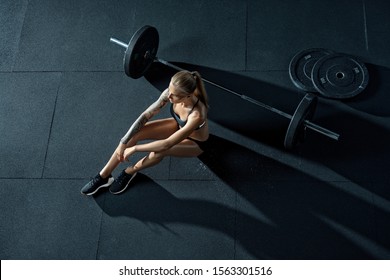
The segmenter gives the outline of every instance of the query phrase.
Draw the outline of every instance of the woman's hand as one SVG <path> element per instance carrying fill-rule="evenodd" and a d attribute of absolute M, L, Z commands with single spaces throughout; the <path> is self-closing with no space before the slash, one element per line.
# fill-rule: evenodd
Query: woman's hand
<path fill-rule="evenodd" d="M 124 152 L 123 156 L 126 161 L 129 161 L 128 158 L 129 157 L 133 154 L 135 153 L 135 148 L 134 146 L 132 147 L 126 148 Z"/>
<path fill-rule="evenodd" d="M 120 162 L 123 162 L 124 160 L 124 152 L 126 148 L 126 145 L 122 143 L 119 143 L 119 144 L 115 151 L 117 158 Z"/>

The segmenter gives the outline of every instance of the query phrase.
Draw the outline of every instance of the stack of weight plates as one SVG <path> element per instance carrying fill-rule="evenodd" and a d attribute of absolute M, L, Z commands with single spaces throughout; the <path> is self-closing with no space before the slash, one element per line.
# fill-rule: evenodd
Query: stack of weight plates
<path fill-rule="evenodd" d="M 292 81 L 296 87 L 306 92 L 318 93 L 324 97 L 336 99 L 345 99 L 354 97 L 363 91 L 367 86 L 369 77 L 367 68 L 360 60 L 354 57 L 344 54 L 337 53 L 331 50 L 319 48 L 312 48 L 297 53 L 292 59 L 289 66 L 289 74 Z"/>

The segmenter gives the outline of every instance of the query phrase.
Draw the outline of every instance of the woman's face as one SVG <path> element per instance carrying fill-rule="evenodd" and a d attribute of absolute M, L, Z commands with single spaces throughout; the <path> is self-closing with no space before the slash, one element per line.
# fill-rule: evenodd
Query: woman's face
<path fill-rule="evenodd" d="M 185 99 L 185 95 L 181 94 L 183 93 L 178 93 L 177 89 L 171 82 L 169 85 L 169 92 L 168 97 L 170 102 L 172 103 L 176 103 L 180 102 L 184 97 Z"/>

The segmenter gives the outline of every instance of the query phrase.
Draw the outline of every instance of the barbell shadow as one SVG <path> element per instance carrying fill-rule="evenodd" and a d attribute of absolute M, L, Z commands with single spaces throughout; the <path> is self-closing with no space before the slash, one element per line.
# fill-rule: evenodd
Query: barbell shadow
<path fill-rule="evenodd" d="M 348 179 L 385 198 L 390 200 L 390 192 L 387 190 L 390 183 L 390 175 L 388 171 L 390 150 L 390 135 L 388 123 L 382 125 L 360 115 L 345 111 L 338 111 L 324 117 L 318 115 L 318 120 L 322 122 L 332 124 L 335 128 L 343 131 L 343 139 L 337 143 L 328 143 L 319 150 L 315 143 L 321 139 L 316 139 L 317 135 L 312 135 L 313 141 L 305 143 L 304 147 L 297 147 L 297 152 L 303 157 L 309 160 L 316 161 L 329 168 Z"/>
<path fill-rule="evenodd" d="M 389 214 L 378 208 L 295 169 L 254 152 L 244 147 L 215 135 L 211 135 L 213 143 L 217 148 L 212 154 L 205 154 L 199 158 L 224 182 L 238 193 L 236 207 L 199 199 L 185 199 L 177 197 L 152 179 L 142 174 L 136 177 L 134 185 L 121 195 L 115 197 L 105 192 L 94 198 L 97 203 L 109 217 L 127 217 L 141 221 L 149 226 L 151 234 L 156 233 L 156 240 L 160 239 L 161 231 L 167 231 L 180 240 L 186 239 L 175 230 L 175 225 L 180 224 L 189 225 L 216 231 L 236 241 L 234 258 L 239 259 L 253 258 L 258 259 L 374 259 L 390 257 L 390 244 L 377 237 L 372 217 L 384 221 L 389 218 Z M 176 246 L 160 240 L 163 244 L 152 244 L 143 250 L 161 258 L 175 259 L 174 253 L 186 258 L 192 258 Z M 270 165 L 277 165 L 286 172 L 299 179 L 295 182 L 271 180 L 266 169 Z M 113 258 L 128 259 L 135 255 L 130 241 L 129 250 L 120 250 L 126 252 L 121 255 L 111 247 Z M 219 258 L 211 249 L 207 254 L 200 252 L 197 256 L 210 259 Z M 163 252 L 153 253 L 154 247 L 171 246 Z M 131 239 L 133 234 L 122 227 L 122 233 Z M 380 234 L 390 234 L 390 228 L 384 228 Z M 364 236 L 363 243 L 354 241 L 360 236 Z M 247 206 L 247 201 L 255 207 L 256 211 Z M 120 243 L 121 248 L 127 244 Z M 233 162 L 232 158 L 239 159 Z"/>
<path fill-rule="evenodd" d="M 296 254 L 305 259 L 342 259 L 348 255 L 354 259 L 367 258 L 382 258 L 386 259 L 390 257 L 390 243 L 387 237 L 390 232 L 390 228 L 386 222 L 390 217 L 390 194 L 385 187 L 368 184 L 362 185 L 367 197 L 362 197 L 360 189 L 349 191 L 356 185 L 348 182 L 336 184 L 318 179 L 302 171 L 265 156 L 259 154 L 220 137 L 212 135 L 211 141 L 214 148 L 212 152 L 202 155 L 198 158 L 227 184 L 236 190 L 239 196 L 250 202 L 260 211 L 278 226 L 283 232 L 273 232 L 278 237 L 270 242 L 275 250 L 289 250 L 294 248 L 293 242 L 297 242 Z M 253 231 L 251 225 L 243 221 L 240 233 L 256 238 L 257 232 L 252 235 L 247 233 Z M 349 247 L 354 238 L 362 240 L 361 245 L 353 249 Z M 332 242 L 336 231 L 348 239 Z M 285 258 L 295 258 L 293 252 L 283 252 Z M 324 243 L 320 246 L 311 242 L 319 243 L 322 238 Z M 273 174 L 276 170 L 284 175 Z M 368 240 L 363 240 L 360 236 L 365 236 Z M 313 141 L 311 147 L 317 146 Z M 310 250 L 318 250 L 316 254 Z M 385 160 L 384 154 L 380 160 Z M 306 243 L 305 238 L 311 240 Z M 320 231 L 326 232 L 323 236 Z"/>
<path fill-rule="evenodd" d="M 358 184 L 367 179 L 367 170 L 371 171 L 374 178 L 380 182 L 390 182 L 388 174 L 384 169 L 388 166 L 388 156 L 390 152 L 390 135 L 388 129 L 362 117 L 340 109 L 336 110 L 320 100 L 313 120 L 326 127 L 331 127 L 336 131 L 341 131 L 342 136 L 338 142 L 308 130 L 306 131 L 307 137 L 302 145 L 297 145 L 292 152 L 332 169 L 338 174 Z M 284 118 L 239 99 L 213 87 L 207 87 L 210 100 L 209 119 L 225 127 L 255 140 L 284 150 L 283 139 L 289 122 Z M 187 63 L 175 62 L 182 68 L 199 71 L 203 76 L 221 83 L 232 89 L 238 89 L 248 95 L 287 111 L 291 109 L 291 104 L 299 101 L 303 94 L 234 73 L 207 67 Z M 153 63 L 145 75 L 147 80 L 160 91 L 164 90 L 167 86 L 171 76 L 177 71 L 160 63 Z M 375 90 L 376 79 L 374 76 L 366 90 Z M 364 93 L 360 94 L 364 97 Z M 359 94 L 356 98 L 360 98 Z"/>
<path fill-rule="evenodd" d="M 284 117 L 274 113 L 226 92 L 209 84 L 205 83 L 210 102 L 209 119 L 227 128 L 261 142 L 278 148 L 285 149 L 285 137 L 290 121 Z M 234 73 L 192 64 L 175 62 L 179 67 L 193 71 L 199 71 L 202 76 L 219 84 L 222 84 L 228 88 L 243 93 L 250 98 L 256 99 L 272 107 L 276 107 L 280 110 L 292 115 L 294 114 L 295 107 L 301 100 L 304 94 L 290 90 Z M 170 78 L 177 71 L 161 63 L 154 62 L 145 74 L 145 78 L 160 91 L 164 90 L 169 83 Z M 306 135 L 312 134 L 312 130 L 306 129 Z M 323 137 L 327 141 L 334 141 L 334 140 Z"/>

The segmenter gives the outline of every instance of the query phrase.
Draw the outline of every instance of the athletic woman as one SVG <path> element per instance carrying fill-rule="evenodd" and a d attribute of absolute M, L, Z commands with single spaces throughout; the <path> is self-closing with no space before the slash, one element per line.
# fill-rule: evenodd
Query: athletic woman
<path fill-rule="evenodd" d="M 157 164 L 166 156 L 183 157 L 196 157 L 207 150 L 209 133 L 207 116 L 208 108 L 208 103 L 207 96 L 203 82 L 198 72 L 180 71 L 171 78 L 168 88 L 162 92 L 159 98 L 142 113 L 132 125 L 128 131 L 120 141 L 120 143 L 107 163 L 99 173 L 88 183 L 81 189 L 81 193 L 87 195 L 94 195 L 99 189 L 109 187 L 109 191 L 114 194 L 119 194 L 126 190 L 130 183 L 139 171 Z M 148 152 L 148 155 L 144 157 L 136 163 L 125 168 L 115 180 L 111 174 L 113 171 L 121 162 L 128 161 L 131 156 L 138 152 Z M 171 103 L 170 110 L 172 117 L 168 118 L 151 121 L 149 120 L 158 113 L 167 103 Z M 137 143 L 144 140 L 153 140 L 147 143 L 139 144 Z"/>

